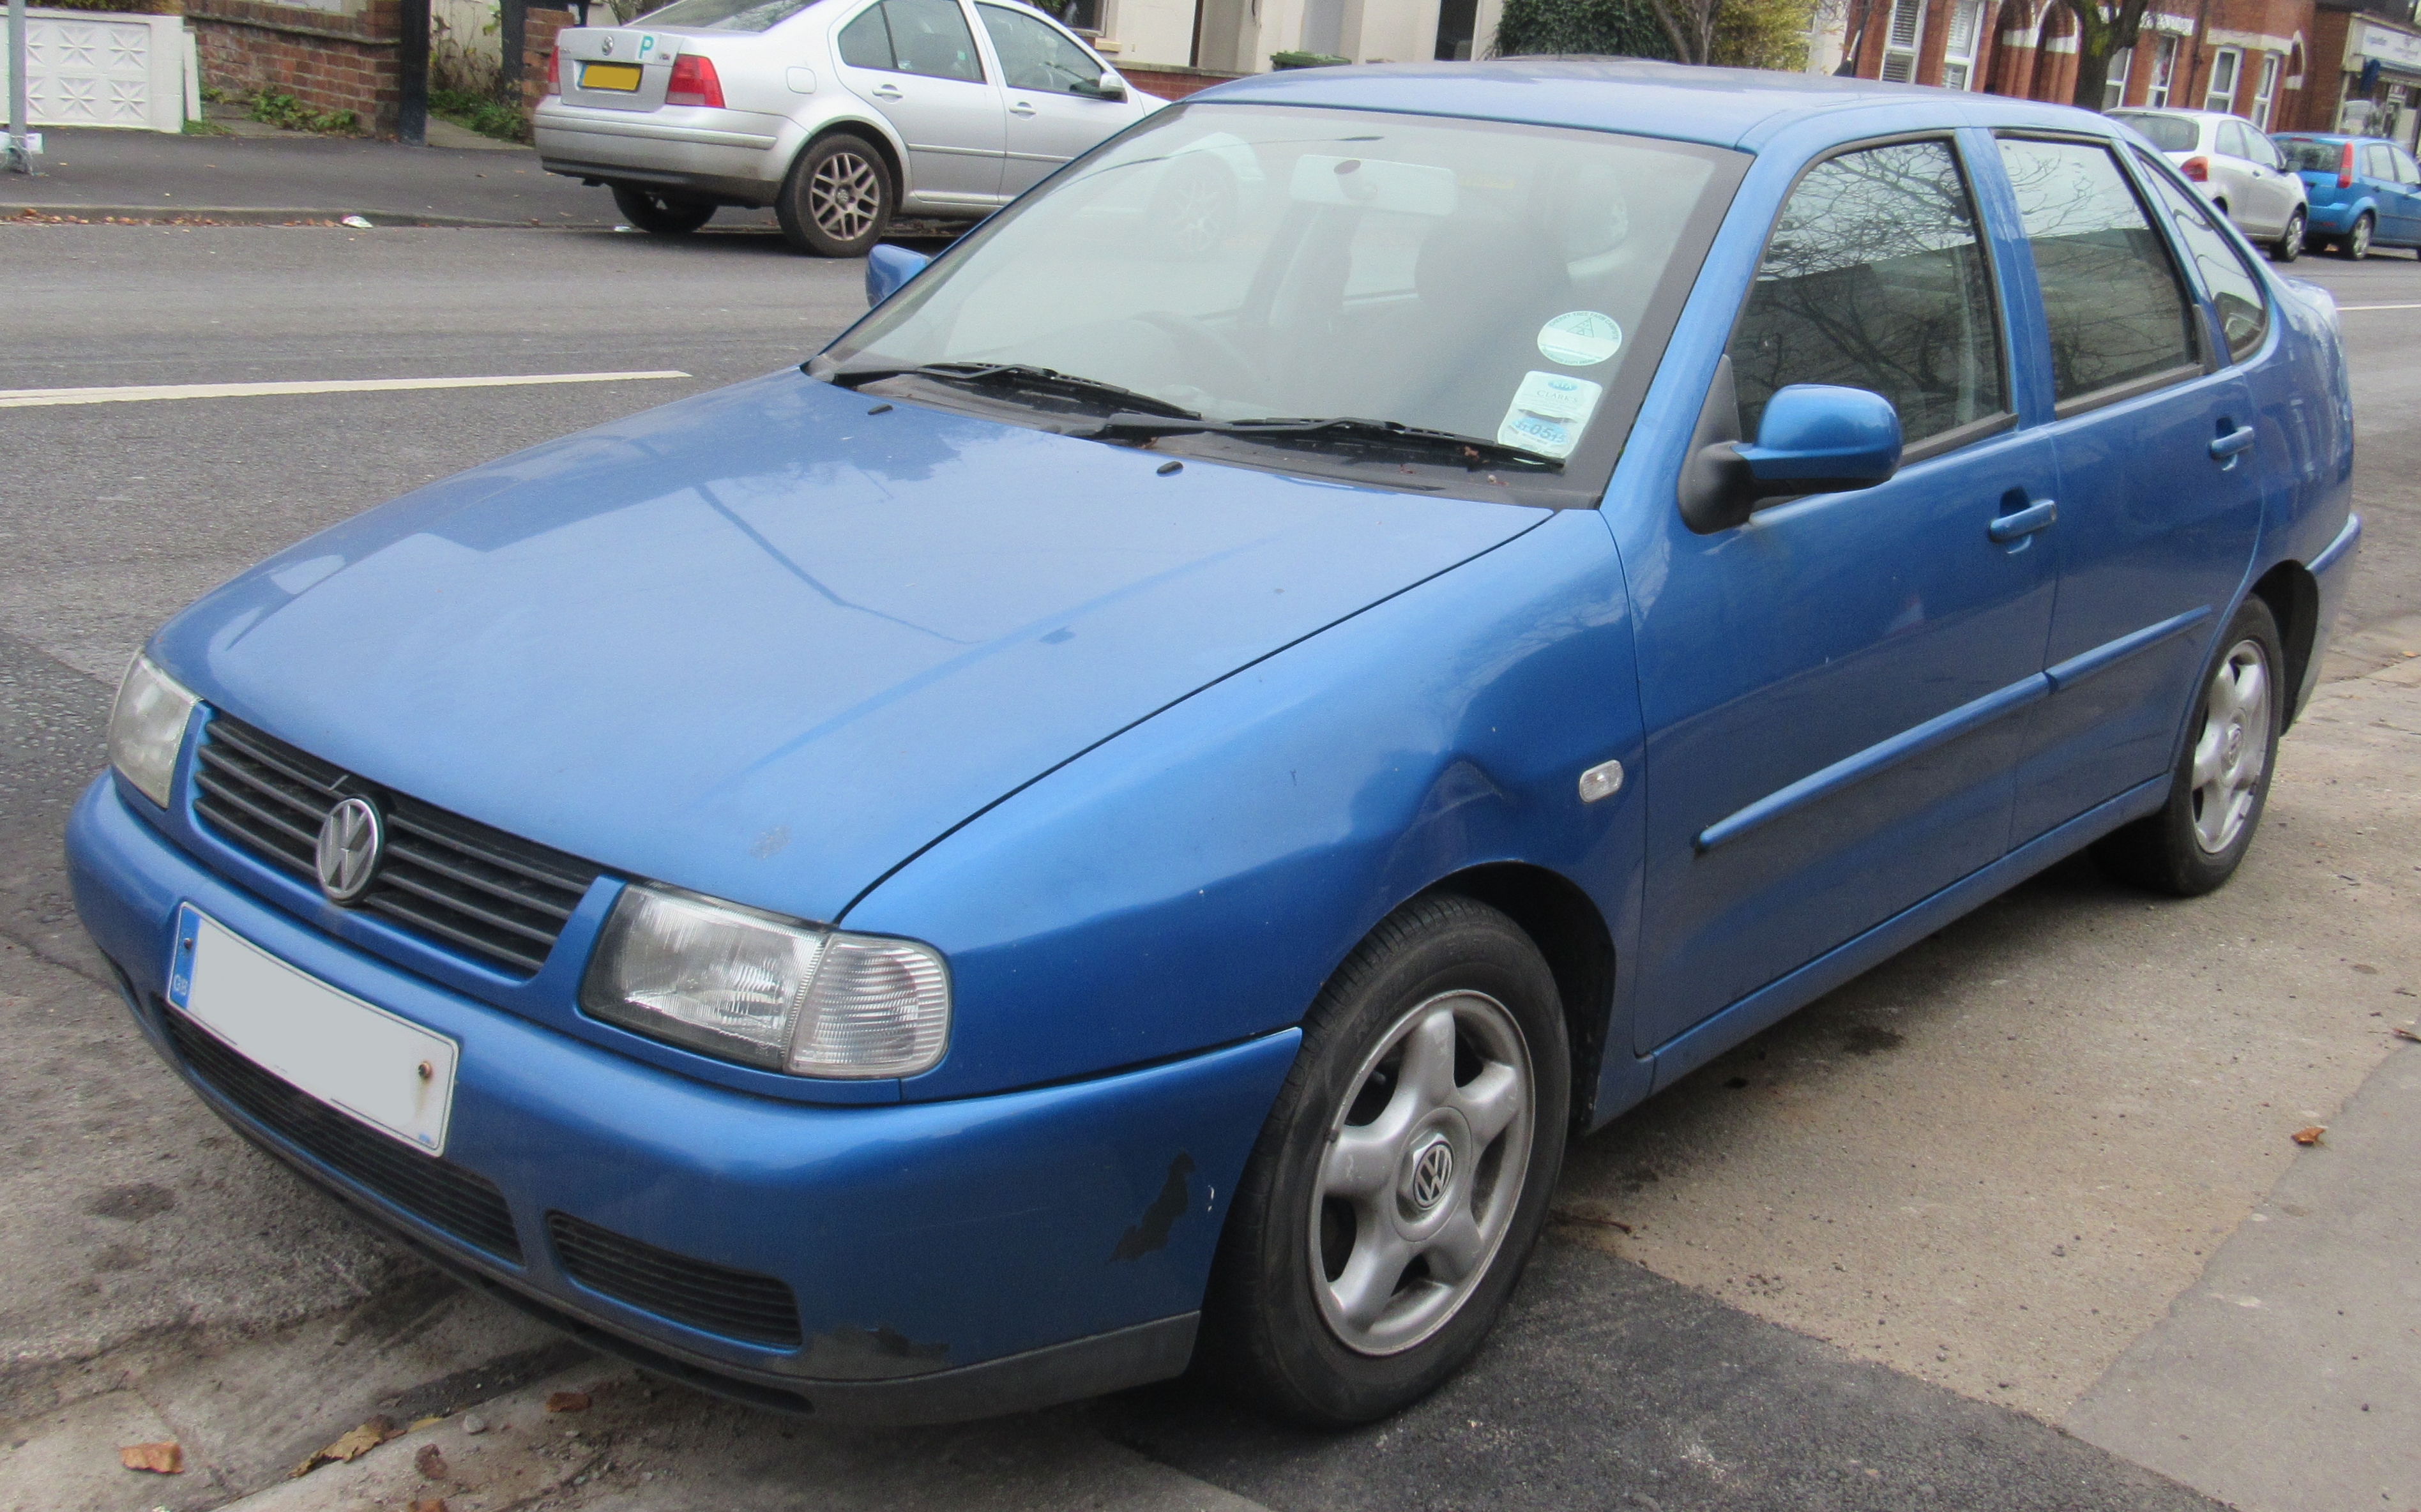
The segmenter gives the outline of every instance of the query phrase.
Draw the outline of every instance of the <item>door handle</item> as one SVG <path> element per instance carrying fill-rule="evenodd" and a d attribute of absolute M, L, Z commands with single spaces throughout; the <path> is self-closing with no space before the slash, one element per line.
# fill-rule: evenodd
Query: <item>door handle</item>
<path fill-rule="evenodd" d="M 869 92 L 874 99 L 888 101 L 897 101 L 903 98 L 902 92 L 894 85 L 885 84 L 876 87 Z"/>
<path fill-rule="evenodd" d="M 2244 426 L 2225 432 L 2210 443 L 2209 453 L 2213 460 L 2226 460 L 2252 448 L 2257 439 L 2255 428 Z"/>
<path fill-rule="evenodd" d="M 1037 114 L 1035 107 L 1028 102 L 1021 101 L 1009 105 L 1009 114 L 1023 117 L 1031 117 Z"/>
<path fill-rule="evenodd" d="M 2057 521 L 2056 501 L 2047 499 L 1995 518 L 1988 526 L 1988 534 L 1992 541 L 2007 544 L 2049 527 Z"/>

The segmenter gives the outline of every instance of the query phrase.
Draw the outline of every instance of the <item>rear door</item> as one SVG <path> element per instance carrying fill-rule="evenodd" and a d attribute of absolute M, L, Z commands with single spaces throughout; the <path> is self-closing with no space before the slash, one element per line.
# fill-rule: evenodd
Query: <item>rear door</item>
<path fill-rule="evenodd" d="M 908 148 L 908 181 L 903 194 L 923 200 L 974 207 L 999 202 L 1004 146 L 1004 104 L 996 83 L 987 77 L 968 19 L 958 0 L 879 0 L 842 26 L 837 34 L 838 70 L 843 85 L 882 113 Z"/>
<path fill-rule="evenodd" d="M 2278 227 L 2268 218 L 2271 201 L 2263 187 L 2258 164 L 2252 159 L 2247 131 L 2240 122 L 2230 119 L 2214 122 L 2211 137 L 2213 147 L 2209 191 L 2213 198 L 2226 200 L 2231 218 L 2250 231 L 2272 233 Z"/>
<path fill-rule="evenodd" d="M 1999 143 L 2038 280 L 2045 323 L 2038 335 L 2053 382 L 2062 574 L 2046 660 L 2053 693 L 2032 710 L 2016 790 L 2012 842 L 2019 845 L 2167 772 L 2189 692 L 2242 579 L 2259 522 L 2262 444 L 2276 450 L 2283 438 L 2259 435 L 2246 385 L 2230 362 L 2260 347 L 2268 320 L 2260 289 L 2208 219 L 2211 207 L 2145 165 L 2134 175 L 2106 143 L 2006 135 Z M 2229 284 L 2219 302 L 2229 337 L 2214 336 L 2201 298 L 2176 251 L 2187 223 L 2227 262 L 2210 275 Z"/>
<path fill-rule="evenodd" d="M 976 8 L 999 64 L 1006 100 L 1005 163 L 1001 192 L 1007 196 L 1020 193 L 1138 117 L 1127 99 L 1110 100 L 1090 93 L 1106 67 L 1079 43 L 1038 16 L 1004 6 L 978 4 Z"/>
<path fill-rule="evenodd" d="M 2391 240 L 2400 246 L 2421 243 L 2421 166 L 2417 166 L 2412 154 L 2399 147 L 2390 147 L 2388 150 L 2396 179 L 2394 195 L 2397 201 L 2399 228 Z"/>
<path fill-rule="evenodd" d="M 2268 138 L 2246 124 L 2229 122 L 2248 164 L 2253 194 L 2259 202 L 2259 228 L 2266 236 L 2280 233 L 2304 198 L 2300 179 L 2286 170 L 2282 158 Z"/>

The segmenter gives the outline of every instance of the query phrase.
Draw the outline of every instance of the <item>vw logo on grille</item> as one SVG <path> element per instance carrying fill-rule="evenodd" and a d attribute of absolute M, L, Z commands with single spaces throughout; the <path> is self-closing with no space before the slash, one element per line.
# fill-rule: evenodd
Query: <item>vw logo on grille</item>
<path fill-rule="evenodd" d="M 379 808 L 367 798 L 353 797 L 341 800 L 324 818 L 316 846 L 316 871 L 324 893 L 334 903 L 352 904 L 367 891 L 376 875 L 383 847 L 383 826 Z"/>
<path fill-rule="evenodd" d="M 1455 1159 L 1451 1146 L 1446 1140 L 1441 1138 L 1429 1145 L 1417 1157 L 1412 1175 L 1409 1194 L 1415 1208 L 1424 1211 L 1435 1207 L 1445 1195 L 1451 1184 L 1454 1172 Z"/>

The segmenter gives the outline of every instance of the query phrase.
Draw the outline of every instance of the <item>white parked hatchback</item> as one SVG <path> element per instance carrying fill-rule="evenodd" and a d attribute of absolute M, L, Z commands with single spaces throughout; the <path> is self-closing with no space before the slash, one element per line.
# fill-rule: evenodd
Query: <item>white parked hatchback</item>
<path fill-rule="evenodd" d="M 1163 101 L 1134 90 L 1082 41 L 1041 12 L 1012 0 L 679 0 L 624 27 L 572 27 L 558 34 L 547 96 L 534 115 L 536 144 L 546 170 L 610 187 L 630 224 L 658 234 L 685 234 L 704 225 L 720 206 L 774 207 L 787 238 L 797 250 L 833 257 L 864 256 L 897 216 L 977 219 L 1096 144 L 1159 108 Z"/>
<path fill-rule="evenodd" d="M 2264 133 L 2243 118 L 2224 113 L 2159 108 L 2112 110 L 2107 115 L 2142 133 L 2201 189 L 2202 193 L 2251 240 L 2265 245 L 2273 260 L 2290 263 L 2302 253 L 2308 222 L 2305 185 Z"/>

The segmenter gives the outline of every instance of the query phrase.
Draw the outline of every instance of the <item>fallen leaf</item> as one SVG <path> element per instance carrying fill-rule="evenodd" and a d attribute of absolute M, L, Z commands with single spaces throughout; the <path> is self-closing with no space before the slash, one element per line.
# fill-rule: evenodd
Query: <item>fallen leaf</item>
<path fill-rule="evenodd" d="M 367 1421 L 338 1438 L 305 1460 L 289 1473 L 289 1479 L 301 1477 L 326 1462 L 351 1462 L 401 1433 L 390 1418 L 377 1416 Z"/>
<path fill-rule="evenodd" d="M 409 1504 L 408 1512 L 448 1512 L 447 1504 L 443 1498 L 414 1499 Z"/>
<path fill-rule="evenodd" d="M 443 1414 L 415 1418 L 409 1426 L 407 1432 L 417 1432 L 430 1427 L 441 1425 L 446 1421 Z"/>
<path fill-rule="evenodd" d="M 2310 1146 L 2319 1145 L 2326 1130 L 2325 1126 L 2310 1126 L 2294 1132 L 2290 1137 L 2298 1146 Z"/>
<path fill-rule="evenodd" d="M 587 1393 L 576 1391 L 563 1391 L 551 1394 L 544 1403 L 544 1410 L 551 1413 L 564 1413 L 585 1411 L 592 1404 Z"/>
<path fill-rule="evenodd" d="M 129 1470 L 165 1474 L 181 1473 L 181 1445 L 176 1441 L 123 1446 L 119 1451 L 122 1465 Z"/>
<path fill-rule="evenodd" d="M 2392 1028 L 2391 1033 L 2397 1037 L 2407 1040 L 2421 1042 L 2421 1033 L 2416 1033 L 2413 1027 L 2398 1025 Z"/>
<path fill-rule="evenodd" d="M 447 1479 L 450 1471 L 438 1445 L 430 1443 L 421 1446 L 415 1457 L 415 1468 L 424 1478 L 434 1480 Z"/>

